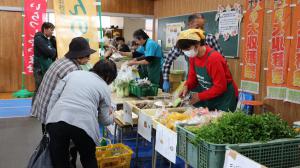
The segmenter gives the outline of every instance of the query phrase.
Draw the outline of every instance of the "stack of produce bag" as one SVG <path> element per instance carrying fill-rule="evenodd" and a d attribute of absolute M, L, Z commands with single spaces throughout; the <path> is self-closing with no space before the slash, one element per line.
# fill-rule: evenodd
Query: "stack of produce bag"
<path fill-rule="evenodd" d="M 118 73 L 118 75 L 116 79 L 113 84 L 113 91 L 116 91 L 118 97 L 124 97 L 129 96 L 129 83 L 133 80 L 137 78 L 139 78 L 138 77 L 134 70 L 135 67 L 128 66 L 127 62 L 126 62 L 122 64 L 121 68 Z"/>
<path fill-rule="evenodd" d="M 173 130 L 175 130 L 176 126 L 176 124 L 190 125 L 199 127 L 208 124 L 214 120 L 219 118 L 223 115 L 223 111 L 214 111 L 210 112 L 207 108 L 201 108 L 193 109 L 191 108 L 189 109 L 183 113 L 175 112 L 170 112 L 166 109 L 158 110 L 156 113 L 155 117 L 160 123 Z"/>

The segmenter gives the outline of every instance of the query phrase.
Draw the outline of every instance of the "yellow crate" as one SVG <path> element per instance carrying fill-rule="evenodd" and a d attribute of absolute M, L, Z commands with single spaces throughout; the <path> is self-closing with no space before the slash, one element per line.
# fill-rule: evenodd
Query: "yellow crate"
<path fill-rule="evenodd" d="M 170 75 L 169 76 L 169 81 L 172 82 L 179 82 L 179 83 L 184 80 L 184 71 L 171 71 Z"/>
<path fill-rule="evenodd" d="M 172 94 L 175 90 L 176 92 L 176 90 L 181 84 L 181 82 L 171 82 L 171 86 L 170 91 Z"/>
<path fill-rule="evenodd" d="M 100 147 L 96 147 L 96 157 L 98 165 L 98 168 L 129 168 L 130 166 L 131 159 L 133 152 L 129 147 L 123 144 L 109 144 L 111 145 Z"/>

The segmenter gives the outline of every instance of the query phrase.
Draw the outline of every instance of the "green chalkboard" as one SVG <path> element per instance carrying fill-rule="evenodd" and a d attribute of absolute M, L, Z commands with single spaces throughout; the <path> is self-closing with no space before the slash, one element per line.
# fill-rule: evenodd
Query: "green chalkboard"
<path fill-rule="evenodd" d="M 165 50 L 163 51 L 167 51 L 171 48 L 167 48 L 165 47 L 166 37 L 166 25 L 172 23 L 184 22 L 187 26 L 187 22 L 189 15 L 182 15 L 184 16 L 180 16 L 165 18 L 158 19 L 158 40 L 162 40 L 162 48 Z M 238 56 L 239 46 L 239 42 L 240 34 L 238 34 L 238 35 L 234 37 L 230 37 L 229 40 L 225 41 L 224 40 L 223 36 L 220 36 L 219 41 L 223 51 L 223 55 L 229 58 L 237 58 Z M 219 31 L 218 30 L 218 22 L 214 20 L 217 13 L 217 11 L 213 11 L 211 12 L 200 13 L 205 17 L 206 21 L 205 30 L 208 33 L 214 34 Z M 182 30 L 187 29 L 186 25 Z"/>

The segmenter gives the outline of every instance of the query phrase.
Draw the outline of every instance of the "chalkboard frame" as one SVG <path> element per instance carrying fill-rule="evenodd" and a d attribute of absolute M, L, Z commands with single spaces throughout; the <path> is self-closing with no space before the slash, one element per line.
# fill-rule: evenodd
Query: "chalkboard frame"
<path fill-rule="evenodd" d="M 187 29 L 187 17 L 195 13 L 191 13 L 187 14 L 168 17 L 163 17 L 158 19 L 157 22 L 157 31 L 158 29 L 157 35 L 157 39 L 162 41 L 162 48 L 165 54 L 166 53 L 172 48 L 166 48 L 165 45 L 166 36 L 165 38 L 166 30 L 166 24 L 182 22 L 186 23 L 185 24 L 185 28 L 184 26 L 183 30 Z M 240 43 L 241 33 L 241 21 L 239 24 L 239 30 L 237 36 L 233 37 L 230 37 L 229 40 L 230 42 L 232 39 L 233 46 L 234 44 L 234 49 L 232 53 L 228 54 L 230 49 L 230 53 L 232 48 L 231 44 L 226 41 L 223 40 L 223 36 L 219 36 L 219 42 L 223 50 L 223 55 L 227 58 L 231 58 L 235 59 L 239 58 Z M 215 21 L 215 15 L 217 14 L 217 10 L 211 10 L 213 11 L 198 12 L 194 12 L 204 15 L 206 18 L 207 23 L 205 27 L 206 32 L 210 33 L 215 34 L 215 30 L 214 32 L 209 31 L 208 28 L 210 26 L 209 23 L 212 24 L 215 22 L 214 29 L 218 31 L 218 25 L 217 21 Z M 208 19 L 212 19 L 212 15 L 213 17 L 213 22 L 209 22 Z M 207 19 L 208 14 L 210 18 Z"/>

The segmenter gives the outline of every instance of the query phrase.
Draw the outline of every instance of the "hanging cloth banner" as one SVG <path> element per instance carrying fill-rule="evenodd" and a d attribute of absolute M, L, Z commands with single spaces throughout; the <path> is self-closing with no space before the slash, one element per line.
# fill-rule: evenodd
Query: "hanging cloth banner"
<path fill-rule="evenodd" d="M 245 44 L 243 48 L 243 57 L 241 85 L 241 90 L 250 93 L 259 94 L 260 67 L 261 56 L 262 46 L 263 21 L 264 16 L 265 0 L 261 0 L 259 1 L 246 1 L 246 12 L 244 16 L 244 30 Z"/>
<path fill-rule="evenodd" d="M 291 41 L 291 45 L 290 50 L 291 52 L 289 60 L 289 66 L 288 77 L 287 86 L 288 86 L 286 98 L 285 100 L 291 102 L 300 104 L 300 11 L 300 0 L 297 1 L 297 6 L 293 8 L 292 27 L 292 34 L 293 38 Z"/>
<path fill-rule="evenodd" d="M 289 6 L 292 0 L 272 0 L 272 6 L 273 10 L 272 17 L 272 36 L 271 43 L 268 56 L 268 62 L 267 81 L 267 98 L 271 99 L 284 100 L 286 97 L 287 71 L 288 69 L 288 58 L 290 54 L 290 41 L 286 37 L 290 35 L 291 13 L 291 7 Z"/>
<path fill-rule="evenodd" d="M 35 33 L 41 30 L 41 27 L 46 17 L 47 1 L 45 0 L 25 0 L 24 3 L 24 16 L 25 14 L 24 21 L 24 73 L 27 74 L 31 74 L 33 73 L 33 69 L 34 49 L 34 39 Z"/>
<path fill-rule="evenodd" d="M 58 56 L 60 58 L 64 57 L 64 55 L 68 52 L 69 48 L 68 48 L 70 43 L 73 38 L 78 37 L 82 37 L 86 38 L 89 42 L 91 48 L 95 50 L 99 50 L 98 25 L 99 20 L 97 16 L 96 7 L 96 1 L 72 0 L 54 0 L 55 21 Z M 99 59 L 99 53 L 96 52 L 95 54 L 91 55 L 90 59 L 90 63 L 95 64 Z"/>

